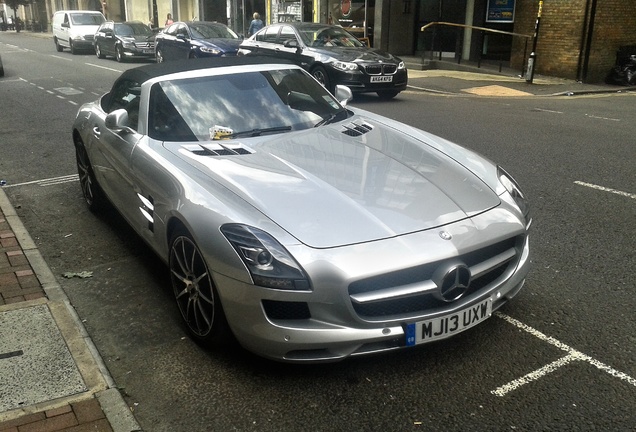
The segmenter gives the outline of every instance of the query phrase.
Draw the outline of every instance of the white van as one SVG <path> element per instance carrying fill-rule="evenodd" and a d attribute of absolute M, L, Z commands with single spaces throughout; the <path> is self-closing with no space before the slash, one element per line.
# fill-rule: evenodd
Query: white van
<path fill-rule="evenodd" d="M 86 49 L 93 49 L 93 44 L 94 36 L 100 24 L 106 21 L 104 15 L 98 11 L 70 10 L 55 12 L 52 23 L 53 39 L 58 52 L 63 51 L 64 47 L 68 47 L 72 54 L 76 54 L 77 50 Z"/>

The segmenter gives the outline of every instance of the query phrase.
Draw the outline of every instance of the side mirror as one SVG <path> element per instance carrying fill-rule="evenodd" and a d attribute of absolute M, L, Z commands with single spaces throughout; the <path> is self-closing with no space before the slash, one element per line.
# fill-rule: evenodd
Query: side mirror
<path fill-rule="evenodd" d="M 61 24 L 61 27 L 69 28 L 70 26 L 68 25 L 70 24 L 65 22 Z"/>
<path fill-rule="evenodd" d="M 106 116 L 105 122 L 105 126 L 109 129 L 113 130 L 117 132 L 133 132 L 128 125 L 129 122 L 128 113 L 125 109 L 121 108 L 113 111 Z"/>
<path fill-rule="evenodd" d="M 336 85 L 335 91 L 335 95 L 336 99 L 340 102 L 342 106 L 346 106 L 348 102 L 352 100 L 353 98 L 353 94 L 350 88 L 346 86 L 342 85 Z"/>
<path fill-rule="evenodd" d="M 294 48 L 296 49 L 296 53 L 299 54 L 302 52 L 301 46 L 300 45 L 296 39 L 289 39 L 285 41 L 284 40 L 283 46 L 286 48 Z"/>

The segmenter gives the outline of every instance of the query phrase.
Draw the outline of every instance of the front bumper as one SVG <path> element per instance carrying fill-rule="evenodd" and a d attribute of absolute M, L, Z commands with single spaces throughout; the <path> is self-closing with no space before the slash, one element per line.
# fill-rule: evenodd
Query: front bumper
<path fill-rule="evenodd" d="M 406 89 L 408 82 L 408 74 L 406 69 L 397 70 L 394 74 L 386 75 L 369 75 L 361 71 L 346 72 L 329 65 L 328 72 L 332 85 L 344 85 L 350 88 L 352 92 L 357 93 L 389 91 L 402 91 Z M 372 79 L 390 79 L 390 81 L 372 82 Z"/>
<path fill-rule="evenodd" d="M 135 47 L 131 48 L 125 47 L 123 51 L 126 57 L 145 58 L 155 58 L 155 51 L 154 46 L 147 48 L 137 48 Z"/>
<path fill-rule="evenodd" d="M 422 300 L 414 297 L 402 298 L 392 303 L 390 312 L 375 313 L 372 308 L 360 308 L 351 300 L 351 286 L 358 280 L 368 275 L 363 272 L 350 276 L 341 274 L 355 262 L 372 260 L 375 251 L 370 251 L 367 256 L 350 257 L 335 255 L 329 263 L 317 265 L 328 267 L 318 270 L 308 269 L 314 288 L 312 292 L 292 292 L 262 288 L 218 274 L 214 275 L 226 316 L 234 334 L 243 347 L 264 357 L 287 362 L 332 362 L 353 356 L 406 348 L 406 324 L 440 317 L 461 311 L 476 305 L 489 297 L 493 299 L 492 307 L 494 311 L 516 295 L 523 285 L 530 267 L 529 252 L 529 238 L 524 227 L 517 225 L 517 232 L 505 235 L 514 240 L 515 255 L 500 272 L 456 302 L 432 304 L 423 309 L 409 308 Z M 450 242 L 439 241 L 438 229 L 427 232 L 387 241 L 387 247 L 393 247 L 396 243 L 409 243 L 402 252 L 421 250 L 423 244 L 441 243 L 446 250 L 439 249 L 432 255 L 434 263 L 457 260 L 457 244 L 449 248 Z M 387 267 L 379 272 L 390 274 L 392 268 L 418 267 L 405 262 L 412 257 L 405 252 L 373 264 L 370 268 Z M 488 216 L 473 227 L 480 248 L 458 257 L 478 254 L 483 247 L 484 238 L 490 238 L 496 228 L 483 226 Z M 464 221 L 443 228 L 459 238 L 471 225 Z"/>

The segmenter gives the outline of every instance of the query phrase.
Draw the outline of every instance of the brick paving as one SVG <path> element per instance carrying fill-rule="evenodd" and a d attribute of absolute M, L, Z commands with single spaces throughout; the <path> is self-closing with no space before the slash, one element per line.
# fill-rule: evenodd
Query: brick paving
<path fill-rule="evenodd" d="M 0 208 L 0 305 L 8 304 L 45 297 L 45 293 L 33 271 L 27 259 L 22 250 L 16 237 Z"/>
<path fill-rule="evenodd" d="M 61 407 L 24 415 L 17 418 L 0 423 L 0 432 L 55 432 L 59 431 L 72 432 L 114 432 L 96 397 L 81 401 L 70 403 Z M 6 305 L 41 298 L 46 298 L 46 294 L 23 251 L 15 234 L 0 207 L 0 305 Z"/>

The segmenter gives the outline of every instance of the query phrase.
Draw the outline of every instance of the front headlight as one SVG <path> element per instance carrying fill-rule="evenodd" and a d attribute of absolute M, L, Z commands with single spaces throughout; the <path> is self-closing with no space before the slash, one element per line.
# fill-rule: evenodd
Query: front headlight
<path fill-rule="evenodd" d="M 400 70 L 405 69 L 405 67 L 406 67 L 404 62 L 402 61 L 401 60 L 398 66 L 399 71 Z"/>
<path fill-rule="evenodd" d="M 347 71 L 349 72 L 358 70 L 358 67 L 356 63 L 338 61 L 334 61 L 332 64 L 335 68 L 343 71 Z"/>
<path fill-rule="evenodd" d="M 498 166 L 498 179 L 501 184 L 511 196 L 521 212 L 525 220 L 527 226 L 529 226 L 531 222 L 529 203 L 520 188 L 517 182 L 502 168 Z"/>
<path fill-rule="evenodd" d="M 218 55 L 222 53 L 218 48 L 206 47 L 200 47 L 200 51 L 204 53 L 216 55 Z"/>
<path fill-rule="evenodd" d="M 237 252 L 239 256 L 250 272 L 255 285 L 274 289 L 304 291 L 310 290 L 309 280 L 300 266 L 284 247 L 270 235 L 259 229 L 250 226 L 237 224 L 229 224 L 221 226 L 221 231 Z"/>
<path fill-rule="evenodd" d="M 130 41 L 123 41 L 122 45 L 123 45 L 124 48 L 128 48 L 130 49 L 135 48 L 135 46 L 134 42 Z"/>

